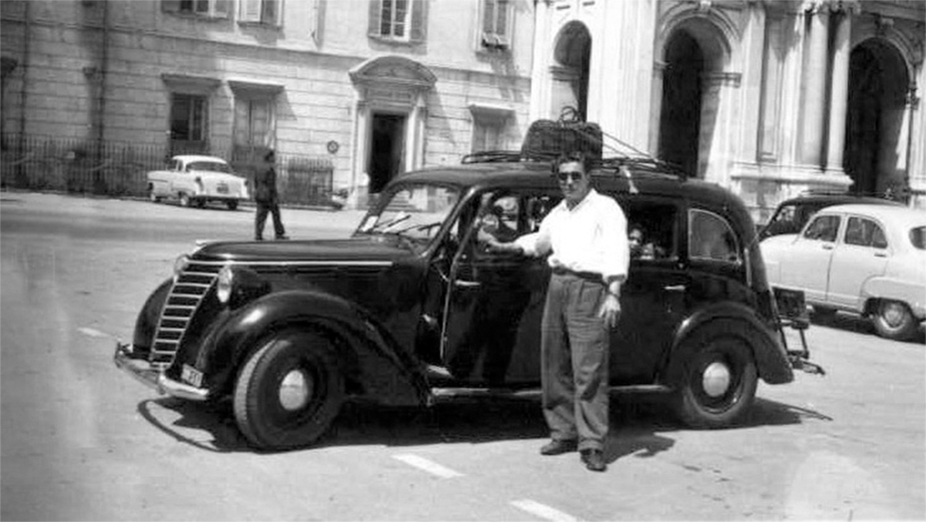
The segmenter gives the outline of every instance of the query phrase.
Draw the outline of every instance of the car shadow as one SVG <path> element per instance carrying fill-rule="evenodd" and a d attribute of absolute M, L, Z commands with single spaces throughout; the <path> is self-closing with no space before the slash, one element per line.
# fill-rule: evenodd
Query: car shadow
<path fill-rule="evenodd" d="M 366 445 L 409 446 L 448 443 L 479 443 L 535 439 L 540 444 L 548 438 L 548 431 L 538 399 L 470 399 L 438 404 L 429 408 L 413 407 L 389 407 L 361 402 L 347 403 L 327 433 L 310 448 Z M 178 442 L 211 452 L 262 452 L 251 447 L 238 429 L 230 401 L 203 404 L 172 398 L 160 398 L 139 402 L 138 413 L 153 426 Z M 629 456 L 647 458 L 670 449 L 675 441 L 667 434 L 691 430 L 674 419 L 665 396 L 612 395 L 610 417 L 611 429 L 606 446 L 606 459 L 610 462 Z M 808 420 L 833 420 L 827 416 L 815 411 L 757 397 L 748 417 L 733 429 L 800 424 Z M 165 409 L 172 414 L 163 415 Z"/>
<path fill-rule="evenodd" d="M 870 320 L 854 314 L 839 312 L 825 314 L 811 314 L 811 320 L 814 325 L 822 326 L 864 334 L 877 336 L 875 329 Z M 909 342 L 921 344 L 926 343 L 926 329 L 921 325 L 916 335 Z"/>

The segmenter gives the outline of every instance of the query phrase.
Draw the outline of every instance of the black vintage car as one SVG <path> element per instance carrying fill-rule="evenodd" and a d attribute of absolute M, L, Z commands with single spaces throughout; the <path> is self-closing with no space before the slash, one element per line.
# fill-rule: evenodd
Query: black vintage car
<path fill-rule="evenodd" d="M 255 448 L 278 449 L 309 445 L 324 433 L 348 398 L 361 398 L 391 405 L 426 405 L 458 395 L 530 395 L 539 389 L 540 318 L 550 269 L 545 260 L 488 253 L 477 241 L 477 228 L 511 237 L 536 230 L 542 217 L 562 198 L 548 162 L 490 154 L 469 158 L 466 164 L 427 169 L 402 175 L 388 185 L 349 240 L 209 243 L 178 259 L 174 274 L 152 293 L 139 314 L 132 343 L 117 345 L 115 364 L 165 394 L 195 401 L 230 399 L 239 428 Z M 633 259 L 621 299 L 623 312 L 612 340 L 611 389 L 670 393 L 683 420 L 691 426 L 714 428 L 736 424 L 754 401 L 758 378 L 775 385 L 793 381 L 792 367 L 808 367 L 806 346 L 789 352 L 782 325 L 806 326 L 801 293 L 774 295 L 767 282 L 753 221 L 738 197 L 716 185 L 664 172 L 655 161 L 625 159 L 605 162 L 593 172 L 596 189 L 617 199 L 631 222 L 647 231 L 651 255 Z M 788 307 L 785 319 L 781 320 L 778 302 Z"/>

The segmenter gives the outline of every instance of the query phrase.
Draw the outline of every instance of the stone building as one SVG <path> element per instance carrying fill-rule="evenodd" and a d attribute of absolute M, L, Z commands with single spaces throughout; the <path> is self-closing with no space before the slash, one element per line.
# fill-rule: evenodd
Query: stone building
<path fill-rule="evenodd" d="M 730 187 L 744 199 L 761 221 L 779 200 L 810 189 L 910 195 L 911 204 L 926 209 L 926 118 L 919 102 L 925 80 L 923 64 L 926 2 L 915 0 L 537 0 L 530 118 L 553 118 L 569 105 L 633 148 L 676 162 L 691 174 Z"/>
<path fill-rule="evenodd" d="M 227 158 L 265 147 L 277 148 L 281 156 L 298 155 L 332 163 L 335 188 L 348 188 L 359 202 L 366 192 L 376 192 L 397 172 L 426 165 L 459 162 L 462 155 L 478 149 L 518 147 L 528 123 L 534 12 L 532 0 L 4 0 L 0 5 L 0 54 L 2 58 L 2 126 L 4 146 L 21 135 L 158 145 L 171 153 L 204 150 Z"/>

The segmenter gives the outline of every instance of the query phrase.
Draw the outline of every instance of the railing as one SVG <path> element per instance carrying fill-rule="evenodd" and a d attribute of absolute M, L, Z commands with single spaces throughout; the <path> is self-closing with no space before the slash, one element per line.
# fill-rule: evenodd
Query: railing
<path fill-rule="evenodd" d="M 35 135 L 19 136 L 4 133 L 0 155 L 0 187 L 42 191 L 53 191 L 94 194 L 112 196 L 143 197 L 147 195 L 147 172 L 163 168 L 171 153 L 168 145 L 146 144 L 112 141 L 103 142 Z M 332 188 L 333 166 L 330 160 L 277 153 L 278 187 L 283 204 L 315 206 L 337 206 Z M 237 173 L 251 180 L 260 164 L 255 150 L 237 150 L 230 153 L 226 150 L 205 150 L 202 154 L 219 156 L 229 161 Z"/>

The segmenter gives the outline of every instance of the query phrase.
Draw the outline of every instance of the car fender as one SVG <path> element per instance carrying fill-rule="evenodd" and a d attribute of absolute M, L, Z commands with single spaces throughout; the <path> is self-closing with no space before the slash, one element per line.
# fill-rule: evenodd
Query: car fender
<path fill-rule="evenodd" d="M 926 306 L 922 287 L 907 280 L 902 280 L 895 277 L 888 277 L 881 276 L 870 278 L 863 283 L 858 310 L 869 313 L 867 307 L 873 300 L 888 299 L 906 303 L 915 317 L 920 320 L 926 319 Z"/>
<path fill-rule="evenodd" d="M 133 335 L 133 345 L 136 347 L 150 349 L 160 317 L 164 303 L 173 284 L 173 278 L 167 278 L 149 295 L 137 317 Z"/>
<path fill-rule="evenodd" d="M 670 380 L 673 374 L 675 357 L 694 333 L 705 327 L 715 328 L 725 333 L 740 337 L 751 349 L 755 359 L 760 378 L 769 384 L 781 384 L 793 381 L 793 371 L 786 352 L 773 331 L 758 318 L 751 308 L 739 303 L 729 301 L 711 304 L 695 312 L 682 322 L 676 333 L 672 347 L 667 371 Z"/>
<path fill-rule="evenodd" d="M 259 346 L 260 341 L 275 332 L 291 327 L 316 329 L 329 337 L 342 355 L 341 361 L 349 379 L 362 385 L 359 393 L 382 403 L 397 405 L 420 405 L 427 397 L 427 385 L 416 359 L 404 350 L 375 318 L 341 298 L 318 290 L 290 290 L 268 294 L 245 305 L 231 313 L 224 322 L 208 335 L 201 356 L 207 360 L 197 360 L 197 366 L 206 369 L 214 393 L 222 394 L 231 393 L 239 369 Z"/>

